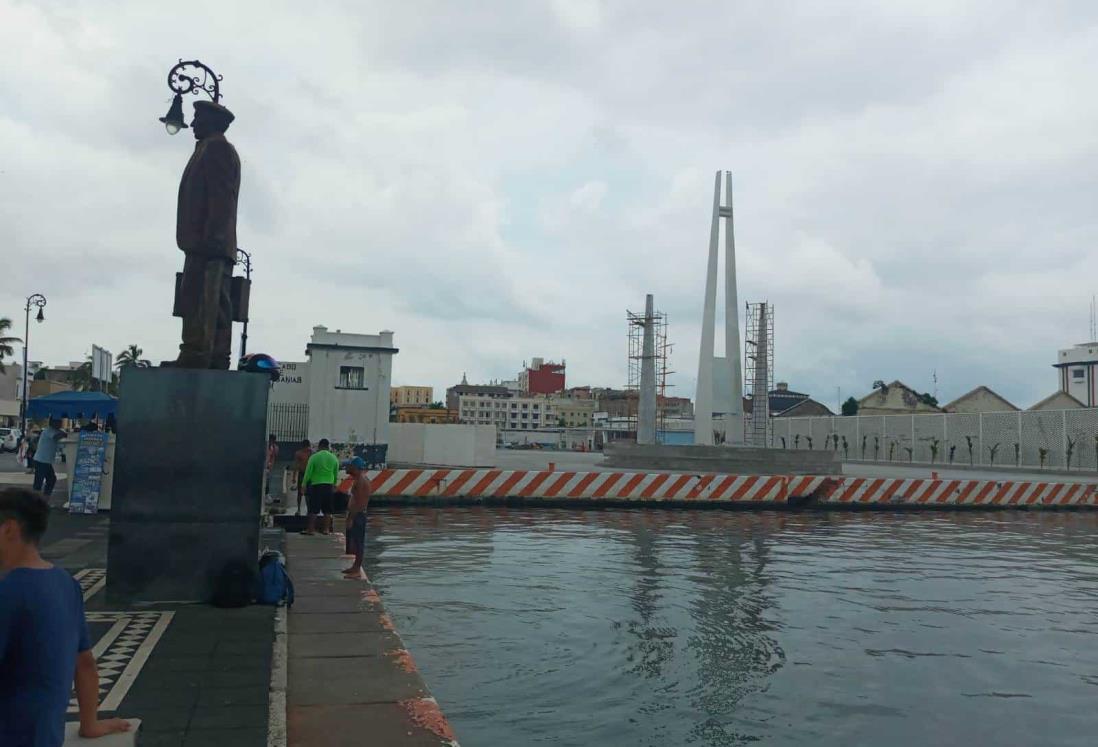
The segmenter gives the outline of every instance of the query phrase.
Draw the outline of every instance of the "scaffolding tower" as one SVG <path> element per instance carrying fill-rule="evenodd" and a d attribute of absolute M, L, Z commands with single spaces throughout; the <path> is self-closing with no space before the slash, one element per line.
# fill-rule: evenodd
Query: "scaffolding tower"
<path fill-rule="evenodd" d="M 626 391 L 638 395 L 629 398 L 628 419 L 629 430 L 636 432 L 637 426 L 639 397 L 642 365 L 644 358 L 644 339 L 647 322 L 645 313 L 627 310 L 628 342 L 628 359 Z M 666 416 L 666 390 L 673 385 L 667 383 L 669 375 L 675 372 L 668 369 L 668 361 L 673 345 L 668 342 L 668 322 L 666 314 L 657 310 L 653 312 L 651 320 L 654 330 L 654 344 L 657 398 L 656 418 L 657 426 L 657 435 L 664 431 Z"/>
<path fill-rule="evenodd" d="M 752 402 L 752 414 L 745 424 L 745 440 L 750 446 L 767 447 L 772 446 L 772 436 L 773 432 L 769 410 L 769 393 L 774 387 L 774 308 L 767 301 L 746 304 L 746 335 L 744 350 L 745 394 Z"/>

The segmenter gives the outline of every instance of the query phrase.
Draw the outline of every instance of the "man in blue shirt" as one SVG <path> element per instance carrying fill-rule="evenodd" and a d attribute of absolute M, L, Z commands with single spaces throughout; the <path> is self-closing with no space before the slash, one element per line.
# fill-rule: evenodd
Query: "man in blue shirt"
<path fill-rule="evenodd" d="M 59 442 L 67 436 L 66 432 L 60 429 L 60 420 L 51 417 L 47 428 L 40 434 L 37 447 L 33 457 L 34 467 L 34 480 L 33 487 L 35 491 L 42 490 L 47 498 L 51 496 L 56 482 L 56 475 L 53 465 L 55 460 Z"/>
<path fill-rule="evenodd" d="M 129 730 L 131 724 L 121 719 L 98 720 L 98 674 L 89 639 L 80 586 L 67 572 L 42 559 L 37 546 L 48 525 L 49 505 L 41 495 L 23 488 L 0 490 L 0 744 L 4 747 L 61 747 L 64 740 L 64 720 L 74 682 L 79 707 L 80 735 L 91 738 Z"/>

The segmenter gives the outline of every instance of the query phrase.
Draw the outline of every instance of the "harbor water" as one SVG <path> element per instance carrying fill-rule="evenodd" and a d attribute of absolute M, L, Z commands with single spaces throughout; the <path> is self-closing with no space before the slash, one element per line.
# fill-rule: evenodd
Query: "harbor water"
<path fill-rule="evenodd" d="M 1098 514 L 1069 512 L 799 513 L 714 511 L 379 507 L 370 511 L 367 568 L 429 685 L 465 747 L 484 745 L 847 745 L 1094 745 L 1098 735 Z"/>

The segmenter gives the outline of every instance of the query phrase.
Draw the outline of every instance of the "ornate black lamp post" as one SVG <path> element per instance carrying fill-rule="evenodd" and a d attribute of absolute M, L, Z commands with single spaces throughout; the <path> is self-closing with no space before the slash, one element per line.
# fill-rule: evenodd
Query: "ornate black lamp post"
<path fill-rule="evenodd" d="M 245 277 L 249 286 L 252 267 L 251 254 L 244 249 L 237 247 L 238 257 L 235 264 L 243 264 L 245 271 Z M 243 321 L 243 326 L 241 340 L 240 358 L 244 358 L 246 354 L 248 320 L 246 317 Z"/>
<path fill-rule="evenodd" d="M 43 310 L 47 302 L 46 297 L 38 292 L 26 298 L 25 313 L 25 332 L 23 340 L 23 367 L 22 371 L 23 381 L 22 399 L 20 405 L 21 437 L 26 440 L 26 419 L 28 388 L 28 362 L 29 328 L 30 313 L 32 306 L 37 307 L 36 321 L 40 323 L 44 321 L 44 314 Z"/>
<path fill-rule="evenodd" d="M 222 76 L 218 75 L 211 68 L 197 60 L 181 61 L 170 69 L 167 80 L 169 88 L 175 93 L 168 113 L 159 119 L 164 124 L 169 135 L 177 134 L 180 130 L 188 127 L 183 117 L 182 96 L 191 93 L 198 95 L 200 91 L 206 93 L 214 103 L 218 103 L 221 96 L 219 86 Z M 195 69 L 193 74 L 187 72 L 189 68 Z"/>

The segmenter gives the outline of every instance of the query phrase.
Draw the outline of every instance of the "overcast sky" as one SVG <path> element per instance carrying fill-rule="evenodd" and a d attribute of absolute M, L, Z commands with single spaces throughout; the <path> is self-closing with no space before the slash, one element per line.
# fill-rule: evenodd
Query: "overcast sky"
<path fill-rule="evenodd" d="M 435 386 L 513 376 L 530 357 L 567 358 L 569 384 L 624 385 L 626 377 L 626 308 L 642 309 L 646 291 L 669 316 L 675 392 L 694 395 L 714 170 L 734 172 L 740 302 L 768 299 L 776 306 L 776 378 L 833 406 L 837 393 L 863 395 L 875 379 L 897 379 L 927 391 L 935 369 L 943 402 L 984 383 L 1024 407 L 1056 389 L 1055 351 L 1088 338 L 1090 297 L 1098 290 L 1098 6 L 1092 2 L 594 2 L 225 2 L 183 4 L 0 0 L 0 316 L 12 316 L 21 335 L 24 297 L 35 291 L 48 296 L 47 322 L 32 329 L 31 358 L 56 363 L 81 359 L 94 342 L 117 352 L 135 342 L 155 361 L 175 356 L 180 323 L 170 315 L 173 275 L 183 262 L 174 242 L 175 190 L 194 143 L 189 130 L 170 138 L 157 120 L 171 103 L 165 73 L 178 58 L 200 58 L 223 75 L 223 102 L 238 115 L 228 134 L 244 162 L 238 239 L 256 258 L 249 349 L 300 361 L 313 324 L 366 333 L 395 330 L 393 383 Z"/>

